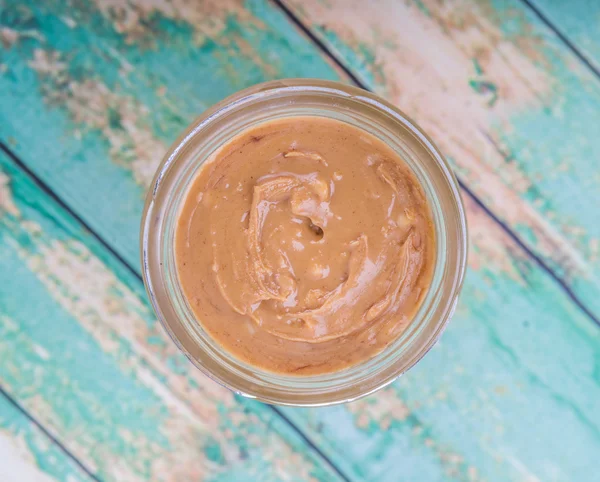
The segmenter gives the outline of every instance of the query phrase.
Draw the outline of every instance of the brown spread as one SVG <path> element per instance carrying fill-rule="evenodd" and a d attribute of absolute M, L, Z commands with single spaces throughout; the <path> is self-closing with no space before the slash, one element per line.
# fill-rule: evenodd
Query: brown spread
<path fill-rule="evenodd" d="M 343 122 L 320 117 L 291 117 L 263 123 L 241 133 L 213 154 L 190 185 L 177 220 L 175 255 L 178 275 L 182 290 L 198 321 L 218 343 L 235 356 L 261 368 L 280 373 L 315 374 L 335 371 L 372 357 L 397 338 L 411 320 L 429 286 L 433 269 L 435 241 L 430 211 L 422 189 L 413 173 L 387 144 L 363 130 Z"/>

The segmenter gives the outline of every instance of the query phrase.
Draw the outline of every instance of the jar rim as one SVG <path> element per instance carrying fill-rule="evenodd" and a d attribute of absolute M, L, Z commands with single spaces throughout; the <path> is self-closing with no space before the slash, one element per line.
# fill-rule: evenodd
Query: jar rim
<path fill-rule="evenodd" d="M 140 237 L 143 278 L 148 295 L 160 322 L 178 347 L 196 367 L 215 381 L 241 395 L 271 403 L 296 406 L 321 406 L 352 401 L 385 387 L 417 363 L 438 340 L 453 313 L 466 271 L 467 245 L 466 217 L 457 182 L 449 164 L 428 136 L 407 116 L 391 104 L 368 91 L 336 82 L 313 79 L 284 79 L 259 84 L 233 94 L 206 111 L 194 121 L 170 147 L 156 173 L 147 196 L 141 223 Z M 231 130 L 238 128 L 238 133 L 250 127 L 242 122 L 262 122 L 244 115 L 244 109 L 262 107 L 262 112 L 283 117 L 296 116 L 310 95 L 328 104 L 327 115 L 344 115 L 366 125 L 377 116 L 380 133 L 407 149 L 404 155 L 419 154 L 414 156 L 412 168 L 423 185 L 432 208 L 436 230 L 436 260 L 431 287 L 417 313 L 404 332 L 374 357 L 340 371 L 316 376 L 296 376 L 271 373 L 237 359 L 210 337 L 203 337 L 200 321 L 195 322 L 196 327 L 186 324 L 185 299 L 174 287 L 178 282 L 173 261 L 164 249 L 170 238 L 171 226 L 182 195 L 181 181 L 192 179 L 212 152 L 234 135 Z M 419 346 L 413 340 L 404 353 L 404 360 L 399 358 L 400 341 L 406 344 L 410 334 L 421 336 Z M 432 308 L 436 302 L 436 316 L 425 320 L 423 313 Z M 413 333 L 417 328 L 422 329 L 417 335 Z M 413 326 L 417 321 L 426 325 Z"/>

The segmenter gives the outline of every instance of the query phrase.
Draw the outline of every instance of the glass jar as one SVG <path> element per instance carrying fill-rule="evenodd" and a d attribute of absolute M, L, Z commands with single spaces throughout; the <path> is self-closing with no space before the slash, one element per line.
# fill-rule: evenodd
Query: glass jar
<path fill-rule="evenodd" d="M 311 79 L 287 79 L 260 84 L 232 95 L 207 111 L 188 128 L 172 146 L 158 169 L 147 197 L 141 224 L 141 252 L 144 282 L 152 304 L 161 322 L 175 343 L 200 370 L 214 380 L 241 395 L 276 404 L 302 406 L 316 406 L 347 402 L 371 393 L 389 384 L 420 360 L 438 339 L 454 310 L 465 273 L 467 249 L 466 219 L 457 184 L 449 165 L 429 138 L 406 116 L 392 105 L 367 91 L 338 83 Z M 189 186 L 203 164 L 218 147 L 242 131 L 264 121 L 284 117 L 308 115 L 333 118 L 361 128 L 378 137 L 398 152 L 420 181 L 431 206 L 436 236 L 436 260 L 430 288 L 413 320 L 399 337 L 373 358 L 335 373 L 307 376 L 296 376 L 267 372 L 237 359 L 212 339 L 195 318 L 179 284 L 174 255 L 174 240 L 177 216 Z"/>

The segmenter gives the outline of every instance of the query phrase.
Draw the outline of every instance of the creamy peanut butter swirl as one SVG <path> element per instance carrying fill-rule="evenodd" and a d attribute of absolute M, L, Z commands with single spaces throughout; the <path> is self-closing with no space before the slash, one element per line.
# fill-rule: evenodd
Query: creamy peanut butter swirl
<path fill-rule="evenodd" d="M 316 117 L 295 117 L 264 123 L 236 137 L 219 150 L 201 171 L 188 192 L 180 214 L 176 236 L 176 262 L 181 286 L 200 323 L 228 350 L 251 363 L 275 372 L 320 373 L 336 370 L 374 355 L 399 335 L 415 313 L 430 282 L 435 244 L 429 208 L 415 176 L 392 149 L 370 134 L 342 122 Z"/>

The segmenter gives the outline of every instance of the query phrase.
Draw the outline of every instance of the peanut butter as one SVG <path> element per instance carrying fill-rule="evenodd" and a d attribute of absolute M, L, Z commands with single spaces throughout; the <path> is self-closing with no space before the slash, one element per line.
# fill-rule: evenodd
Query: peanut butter
<path fill-rule="evenodd" d="M 196 319 L 215 340 L 229 352 L 248 363 L 273 372 L 307 375 L 333 372 L 373 357 L 401 334 L 412 319 L 430 285 L 435 255 L 435 241 L 431 212 L 418 180 L 397 153 L 381 140 L 359 128 L 332 119 L 306 116 L 285 118 L 263 123 L 239 134 L 214 153 L 191 184 L 180 209 L 175 235 L 175 258 L 179 281 Z"/>

